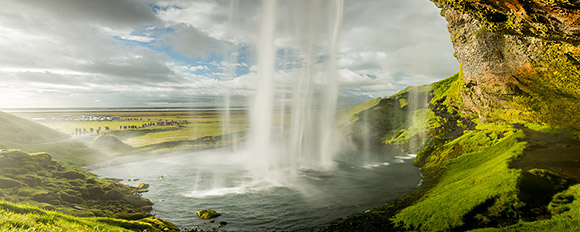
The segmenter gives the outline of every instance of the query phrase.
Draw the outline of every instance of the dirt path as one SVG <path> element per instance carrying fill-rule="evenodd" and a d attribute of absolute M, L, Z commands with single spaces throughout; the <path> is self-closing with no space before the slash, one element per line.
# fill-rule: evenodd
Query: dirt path
<path fill-rule="evenodd" d="M 549 170 L 575 183 L 580 183 L 580 141 L 575 139 L 569 131 L 564 131 L 554 134 L 544 133 L 518 125 L 516 127 L 523 130 L 528 136 L 526 140 L 528 144 L 525 154 L 522 158 L 511 163 L 511 167 L 521 169 L 525 171 L 536 168 Z"/>

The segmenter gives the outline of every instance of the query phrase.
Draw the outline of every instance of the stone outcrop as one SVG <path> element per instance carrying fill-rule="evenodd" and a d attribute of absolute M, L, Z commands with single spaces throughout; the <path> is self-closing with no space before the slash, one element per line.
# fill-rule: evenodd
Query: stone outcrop
<path fill-rule="evenodd" d="M 455 55 L 462 67 L 464 83 L 462 89 L 463 102 L 454 107 L 470 116 L 478 117 L 483 122 L 523 120 L 576 128 L 580 128 L 580 5 L 578 1 L 555 0 L 509 0 L 501 1 L 479 0 L 431 0 L 439 7 L 447 20 L 452 42 L 456 51 Z"/>
<path fill-rule="evenodd" d="M 206 210 L 201 210 L 196 213 L 201 219 L 211 219 L 220 216 L 221 214 L 215 211 L 216 210 L 208 209 L 204 209 Z"/>
<path fill-rule="evenodd" d="M 0 151 L 0 196 L 14 202 L 29 202 L 45 209 L 54 210 L 78 216 L 103 216 L 127 219 L 139 219 L 149 217 L 153 203 L 149 200 L 141 197 L 139 193 L 141 189 L 136 187 L 127 186 L 117 182 L 105 179 L 100 179 L 95 175 L 85 170 L 69 166 L 63 166 L 59 162 L 52 160 L 51 155 L 44 153 L 31 154 L 18 150 Z"/>

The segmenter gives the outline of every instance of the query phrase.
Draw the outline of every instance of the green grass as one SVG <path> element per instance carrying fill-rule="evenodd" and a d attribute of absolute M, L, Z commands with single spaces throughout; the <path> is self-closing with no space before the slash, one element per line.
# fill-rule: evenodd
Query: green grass
<path fill-rule="evenodd" d="M 461 69 L 459 72 L 446 79 L 436 82 L 431 85 L 433 90 L 432 95 L 430 102 L 431 105 L 437 105 L 445 107 L 448 113 L 458 113 L 456 112 L 463 104 L 463 98 L 461 94 L 463 84 L 464 84 L 463 76 L 463 72 Z"/>
<path fill-rule="evenodd" d="M 517 157 L 522 155 L 526 143 L 517 141 L 525 136 L 521 130 L 510 129 L 509 126 L 489 125 L 476 132 L 469 132 L 482 134 L 478 136 L 474 135 L 463 136 L 457 139 L 456 144 L 479 144 L 481 139 L 487 137 L 489 133 L 497 133 L 497 131 L 503 131 L 500 138 L 490 146 L 451 159 L 443 160 L 445 164 L 438 167 L 446 171 L 438 184 L 434 187 L 418 202 L 414 205 L 406 208 L 396 215 L 394 219 L 397 224 L 408 229 L 431 230 L 451 230 L 465 226 L 465 220 L 473 219 L 485 223 L 486 220 L 491 220 L 495 217 L 517 217 L 514 203 L 518 202 L 517 195 L 518 191 L 517 184 L 523 173 L 519 170 L 510 169 L 508 164 Z M 482 213 L 474 210 L 483 207 Z M 454 149 L 454 145 L 442 149 Z"/>
<path fill-rule="evenodd" d="M 28 143 L 0 142 L 0 147 L 4 149 L 19 149 L 30 153 L 45 152 L 50 153 L 53 157 L 55 159 L 64 163 L 80 166 L 86 166 L 106 159 L 111 156 L 88 146 L 84 142 L 76 140 L 71 140 L 69 141 L 63 141 L 54 143 L 40 144 Z"/>
<path fill-rule="evenodd" d="M 578 228 L 580 228 L 580 220 L 572 219 L 564 219 L 562 220 L 546 220 L 531 222 L 520 223 L 504 228 L 485 228 L 483 229 L 469 230 L 475 232 L 523 232 L 521 231 L 530 232 L 535 232 L 558 231 L 578 231 Z"/>
<path fill-rule="evenodd" d="M 59 131 L 69 134 L 75 134 L 75 128 L 93 129 L 102 128 L 100 133 L 118 138 L 122 142 L 134 148 L 149 152 L 165 152 L 183 149 L 196 149 L 209 148 L 231 144 L 239 141 L 240 137 L 230 141 L 221 141 L 209 143 L 201 140 L 207 137 L 212 137 L 216 138 L 224 133 L 222 128 L 223 122 L 219 111 L 201 111 L 199 112 L 111 112 L 89 113 L 74 113 L 78 118 L 80 115 L 121 116 L 121 120 L 113 121 L 85 121 L 49 120 L 41 122 L 45 125 Z M 244 132 L 247 128 L 247 116 L 245 112 L 232 112 L 230 120 L 230 127 L 228 133 L 237 133 Z M 91 143 L 92 148 L 103 151 L 109 154 L 115 154 L 134 153 L 135 151 L 125 146 L 118 141 L 114 141 L 115 147 L 121 148 L 120 150 L 110 149 L 103 143 Z M 45 113 L 37 115 L 25 114 L 28 118 L 44 116 L 46 118 L 62 118 L 62 113 Z M 183 122 L 179 125 L 160 125 L 141 127 L 143 124 L 150 123 L 164 122 L 167 121 Z M 129 129 L 119 129 L 125 126 L 136 126 L 139 128 Z M 24 149 L 24 146 L 18 146 L 17 149 Z M 68 156 L 66 158 L 74 159 L 76 157 Z M 109 127 L 108 132 L 103 129 Z M 87 152 L 78 152 L 79 155 Z M 34 148 L 34 152 L 39 150 Z"/>
<path fill-rule="evenodd" d="M 359 114 L 363 111 L 367 110 L 375 106 L 380 103 L 381 99 L 382 98 L 376 98 L 358 105 L 344 109 L 338 112 L 339 117 L 338 115 L 337 125 L 343 125 L 351 123 L 359 120 Z"/>
<path fill-rule="evenodd" d="M 55 210 L 77 216 L 114 216 L 119 213 L 128 213 L 126 217 L 135 216 L 146 217 L 151 209 L 152 204 L 149 200 L 141 198 L 137 195 L 137 188 L 128 186 L 109 180 L 97 178 L 94 174 L 74 166 L 64 165 L 51 159 L 51 155 L 44 153 L 29 154 L 18 150 L 0 151 L 0 195 L 13 201 L 23 202 L 47 209 Z M 79 206 L 84 209 L 74 209 Z"/>
<path fill-rule="evenodd" d="M 419 153 L 417 157 L 414 161 L 416 165 L 420 165 L 426 169 L 435 169 L 446 163 L 449 160 L 460 156 L 464 154 L 474 152 L 484 148 L 486 148 L 499 142 L 500 136 L 506 136 L 510 134 L 512 130 L 502 126 L 498 126 L 494 124 L 489 124 L 487 125 L 479 125 L 476 129 L 478 130 L 471 130 L 465 131 L 461 137 L 443 144 L 436 144 L 430 149 L 426 149 Z"/>
<path fill-rule="evenodd" d="M 143 135 L 129 138 L 125 142 L 130 145 L 137 148 L 149 145 L 173 141 L 189 141 L 198 139 L 202 137 L 211 136 L 218 136 L 222 134 L 222 130 L 220 121 L 205 121 L 207 122 L 186 125 L 177 127 L 169 130 L 161 130 L 144 134 Z M 234 124 L 230 132 L 238 132 L 246 130 L 246 124 Z"/>
<path fill-rule="evenodd" d="M 0 141 L 19 143 L 45 143 L 58 141 L 63 140 L 68 138 L 67 134 L 60 133 L 51 129 L 47 127 L 7 113 L 0 112 Z"/>
<path fill-rule="evenodd" d="M 566 190 L 555 195 L 549 205 L 548 209 L 552 215 L 552 219 L 530 222 L 523 222 L 504 228 L 489 228 L 474 230 L 472 231 L 482 232 L 503 231 L 507 232 L 516 231 L 535 231 L 539 232 L 550 231 L 578 231 L 580 227 L 580 185 L 573 185 Z"/>
<path fill-rule="evenodd" d="M 48 232 L 57 231 L 86 231 L 88 232 L 97 231 L 101 232 L 106 231 L 116 231 L 123 232 L 128 231 L 178 231 L 177 227 L 165 227 L 169 230 L 163 230 L 164 227 L 154 226 L 146 220 L 142 221 L 132 221 L 119 219 L 99 217 L 84 218 L 76 217 L 27 205 L 12 203 L 0 200 L 0 231 L 44 231 Z"/>
<path fill-rule="evenodd" d="M 61 133 L 43 125 L 13 115 L 0 112 L 0 149 L 19 149 L 28 152 L 50 152 L 55 159 L 67 163 L 82 166 L 106 159 L 108 156 L 101 152 L 91 148 L 81 141 L 71 140 L 68 135 Z"/>
<path fill-rule="evenodd" d="M 562 219 L 573 219 L 580 220 L 580 185 L 573 185 L 566 190 L 554 196 L 548 207 L 552 214 L 552 218 L 557 220 Z"/>

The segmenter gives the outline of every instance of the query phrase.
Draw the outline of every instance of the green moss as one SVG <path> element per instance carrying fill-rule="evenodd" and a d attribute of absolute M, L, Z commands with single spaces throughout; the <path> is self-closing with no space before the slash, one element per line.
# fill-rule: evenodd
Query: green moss
<path fill-rule="evenodd" d="M 565 219 L 561 220 L 546 220 L 531 222 L 525 222 L 503 228 L 488 228 L 472 230 L 470 231 L 477 232 L 496 232 L 494 231 L 503 232 L 515 232 L 519 231 L 534 232 L 557 231 L 577 231 L 580 226 L 580 220 L 572 219 Z"/>
<path fill-rule="evenodd" d="M 45 126 L 2 112 L 0 112 L 0 141 L 14 142 L 19 143 L 42 143 L 53 142 L 61 140 L 68 139 L 66 135 L 53 130 Z"/>
<path fill-rule="evenodd" d="M 487 33 L 488 31 L 486 27 L 484 26 L 482 27 L 476 31 L 475 30 L 474 35 L 478 36 L 478 35 Z"/>
<path fill-rule="evenodd" d="M 416 204 L 401 211 L 394 219 L 397 224 L 408 229 L 431 230 L 449 230 L 465 226 L 465 220 L 471 217 L 480 221 L 491 220 L 496 217 L 517 218 L 514 203 L 518 202 L 517 195 L 518 191 L 517 184 L 522 175 L 521 171 L 510 169 L 508 164 L 517 157 L 522 155 L 526 143 L 517 141 L 525 136 L 521 130 L 513 130 L 509 126 L 493 125 L 487 125 L 477 129 L 482 131 L 472 132 L 453 141 L 456 146 L 447 146 L 445 150 L 450 154 L 460 144 L 472 144 L 481 145 L 481 149 L 476 149 L 472 153 L 462 152 L 456 157 L 449 157 L 437 159 L 431 159 L 426 165 L 432 162 L 440 162 L 438 169 L 446 171 L 438 184 L 432 189 Z M 484 207 L 484 213 L 478 213 L 473 210 Z"/>
<path fill-rule="evenodd" d="M 580 185 L 573 185 L 566 190 L 560 193 L 555 195 L 550 203 L 548 208 L 552 214 L 552 218 L 556 220 L 567 219 L 571 219 L 580 220 Z"/>
<path fill-rule="evenodd" d="M 159 218 L 151 217 L 147 217 L 149 218 L 144 218 L 139 220 L 139 221 L 147 223 L 158 229 L 162 231 L 180 231 L 178 227 L 174 224 L 168 221 Z"/>
<path fill-rule="evenodd" d="M 358 116 L 361 112 L 371 108 L 377 105 L 381 100 L 381 98 L 378 98 L 371 100 L 361 104 L 339 111 L 338 116 L 339 114 L 337 121 L 337 125 L 342 126 L 346 126 L 346 125 L 356 121 L 359 120 L 359 116 Z"/>
<path fill-rule="evenodd" d="M 407 106 L 408 102 L 407 104 L 407 100 L 406 98 L 402 98 L 400 99 L 399 100 L 399 104 L 401 108 L 405 108 L 403 107 Z"/>
<path fill-rule="evenodd" d="M 462 88 L 464 84 L 463 76 L 463 72 L 461 69 L 459 72 L 446 79 L 432 84 L 433 91 L 432 96 L 430 103 L 432 105 L 438 105 L 445 106 L 449 113 L 455 113 L 463 104 Z"/>
<path fill-rule="evenodd" d="M 180 231 L 177 227 L 171 223 L 161 219 L 152 218 L 148 218 L 138 221 L 99 217 L 82 218 L 63 214 L 57 212 L 49 211 L 37 207 L 20 204 L 6 202 L 0 200 L 0 231 L 90 231 Z"/>
<path fill-rule="evenodd" d="M 203 210 L 197 211 L 197 215 L 202 219 L 209 219 L 217 217 L 222 215 L 214 210 L 210 209 L 205 209 L 207 210 Z"/>
<path fill-rule="evenodd" d="M 96 175 L 82 169 L 60 163 L 53 160 L 47 153 L 31 154 L 16 150 L 0 151 L 0 181 L 2 186 L 11 187 L 3 191 L 7 199 L 20 202 L 28 202 L 43 208 L 49 208 L 62 212 L 79 216 L 95 215 L 94 209 L 98 211 L 98 215 L 105 216 L 112 216 L 118 213 L 125 212 L 139 213 L 143 215 L 139 218 L 148 217 L 152 202 L 134 195 L 138 192 L 137 188 L 123 185 L 109 180 L 97 179 Z M 79 207 L 83 209 L 73 209 Z"/>
<path fill-rule="evenodd" d="M 21 182 L 10 178 L 6 178 L 0 177 L 0 189 L 7 188 L 15 188 L 25 186 L 27 185 Z"/>

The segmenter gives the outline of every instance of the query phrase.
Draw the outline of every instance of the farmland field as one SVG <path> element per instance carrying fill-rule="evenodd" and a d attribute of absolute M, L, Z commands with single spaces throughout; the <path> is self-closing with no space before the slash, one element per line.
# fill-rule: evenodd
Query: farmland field
<path fill-rule="evenodd" d="M 135 148 L 148 151 L 160 152 L 178 149 L 201 149 L 214 147 L 227 146 L 244 138 L 247 127 L 247 113 L 243 110 L 231 111 L 228 123 L 229 127 L 223 127 L 224 123 L 223 110 L 176 110 L 150 109 L 142 111 L 129 111 L 122 109 L 101 111 L 46 111 L 24 112 L 13 112 L 18 116 L 29 119 L 66 134 L 70 135 L 74 138 L 91 139 L 103 135 L 110 135 Z M 221 136 L 225 134 L 227 137 Z"/>

